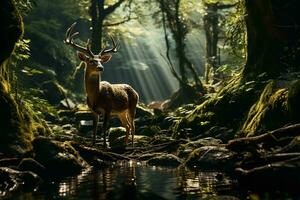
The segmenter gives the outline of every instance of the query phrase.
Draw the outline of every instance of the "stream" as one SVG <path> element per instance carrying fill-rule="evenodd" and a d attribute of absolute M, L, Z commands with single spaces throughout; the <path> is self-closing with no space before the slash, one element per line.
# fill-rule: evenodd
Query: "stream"
<path fill-rule="evenodd" d="M 234 189 L 236 182 L 228 177 L 219 172 L 194 170 L 192 171 L 185 168 L 164 168 L 146 165 L 130 161 L 128 162 L 122 162 L 108 168 L 99 170 L 95 170 L 91 168 L 87 169 L 77 176 L 73 176 L 60 180 L 45 181 L 39 188 L 32 192 L 20 192 L 8 197 L 10 199 L 96 199 L 169 199 L 204 199 L 212 197 L 217 197 L 230 200 L 240 199 L 241 195 Z"/>

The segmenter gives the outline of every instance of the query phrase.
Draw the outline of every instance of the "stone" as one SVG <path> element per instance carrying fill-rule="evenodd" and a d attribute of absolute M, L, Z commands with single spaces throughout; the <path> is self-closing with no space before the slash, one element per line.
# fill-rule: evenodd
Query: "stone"
<path fill-rule="evenodd" d="M 31 158 L 24 158 L 19 164 L 17 168 L 19 169 L 17 170 L 24 171 L 29 171 L 33 172 L 38 175 L 42 177 L 43 176 L 45 175 L 46 170 L 44 166 L 35 160 Z"/>
<path fill-rule="evenodd" d="M 32 190 L 36 188 L 41 181 L 40 177 L 34 173 L 32 172 L 27 171 L 23 172 L 9 168 L 5 167 L 0 167 L 0 186 L 1 196 L 9 195 L 8 194 L 9 192 L 13 192 L 23 190 Z"/>
<path fill-rule="evenodd" d="M 33 149 L 35 153 L 35 160 L 42 164 L 46 169 L 46 171 L 53 175 L 64 176 L 75 174 L 81 171 L 83 168 L 88 167 L 87 163 L 71 145 L 70 143 L 64 142 L 54 141 L 48 138 L 44 137 L 38 137 L 33 140 L 32 145 L 33 143 Z"/>
<path fill-rule="evenodd" d="M 178 167 L 182 163 L 180 159 L 176 156 L 172 154 L 161 154 L 163 155 L 156 156 L 152 158 L 150 158 L 147 162 L 148 165 L 156 166 L 173 167 Z"/>
<path fill-rule="evenodd" d="M 186 165 L 189 167 L 197 167 L 205 169 L 213 169 L 232 170 L 234 167 L 235 163 L 237 160 L 237 153 L 231 151 L 221 146 L 203 146 L 201 147 L 196 149 L 192 152 L 190 154 L 186 161 Z"/>

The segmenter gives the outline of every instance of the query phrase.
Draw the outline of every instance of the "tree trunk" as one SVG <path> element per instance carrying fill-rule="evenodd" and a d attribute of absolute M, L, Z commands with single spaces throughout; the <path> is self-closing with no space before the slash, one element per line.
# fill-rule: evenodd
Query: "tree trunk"
<path fill-rule="evenodd" d="M 91 47 L 93 52 L 95 53 L 99 53 L 102 46 L 102 36 L 103 22 L 104 0 L 92 0 L 91 7 L 92 26 L 92 32 Z"/>
<path fill-rule="evenodd" d="M 281 60 L 280 59 L 282 56 L 284 44 L 288 37 L 290 31 L 286 29 L 286 30 L 280 28 L 280 23 L 286 23 L 289 17 L 293 17 L 288 12 L 284 15 L 283 5 L 277 5 L 276 1 L 268 0 L 260 1 L 262 0 L 245 0 L 245 4 L 247 12 L 245 19 L 247 30 L 247 59 L 245 67 L 243 72 L 243 76 L 246 80 L 256 78 L 258 74 L 266 73 L 267 77 L 275 77 L 280 74 L 284 70 L 281 64 Z M 293 23 L 297 24 L 296 19 L 292 19 Z M 286 3 L 288 4 L 297 3 L 291 1 Z"/>
<path fill-rule="evenodd" d="M 217 51 L 218 35 L 219 31 L 218 26 L 218 4 L 216 3 L 214 4 L 207 4 L 206 6 L 206 10 L 207 14 L 203 17 L 204 28 L 206 37 L 206 50 L 205 79 L 207 85 L 209 81 L 210 72 L 215 72 L 217 68 Z"/>

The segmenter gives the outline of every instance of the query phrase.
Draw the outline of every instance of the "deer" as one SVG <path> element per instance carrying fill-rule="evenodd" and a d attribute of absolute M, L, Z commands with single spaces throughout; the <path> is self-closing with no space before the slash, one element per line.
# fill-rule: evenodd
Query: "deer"
<path fill-rule="evenodd" d="M 94 54 L 91 49 L 90 40 L 88 40 L 86 45 L 82 46 L 75 43 L 74 38 L 79 35 L 79 32 L 73 32 L 76 22 L 67 29 L 64 41 L 65 44 L 70 46 L 77 50 L 77 55 L 80 61 L 84 62 L 85 66 L 84 79 L 84 83 L 86 95 L 86 101 L 89 108 L 93 114 L 93 137 L 92 144 L 95 145 L 96 136 L 98 127 L 99 115 L 102 114 L 103 118 L 102 132 L 103 136 L 103 145 L 106 150 L 106 135 L 108 122 L 111 116 L 116 115 L 120 120 L 122 125 L 126 130 L 126 136 L 124 142 L 127 146 L 129 134 L 132 136 L 132 148 L 134 145 L 133 143 L 135 131 L 135 125 L 134 121 L 139 95 L 129 84 L 111 84 L 105 81 L 101 81 L 101 76 L 104 71 L 103 64 L 109 62 L 112 57 L 112 54 L 118 52 L 118 46 L 112 36 L 109 36 L 113 45 L 112 48 L 102 48 L 98 54 Z"/>

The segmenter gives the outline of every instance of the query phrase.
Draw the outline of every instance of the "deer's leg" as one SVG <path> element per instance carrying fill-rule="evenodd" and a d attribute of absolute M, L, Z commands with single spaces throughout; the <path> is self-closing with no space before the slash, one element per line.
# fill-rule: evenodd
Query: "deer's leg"
<path fill-rule="evenodd" d="M 95 143 L 97 131 L 98 126 L 99 116 L 97 113 L 93 113 L 94 117 L 93 122 L 93 139 L 92 144 L 95 145 Z"/>
<path fill-rule="evenodd" d="M 121 122 L 123 127 L 125 127 L 126 131 L 126 134 L 124 142 L 126 144 L 128 143 L 128 139 L 130 131 L 130 126 L 127 122 L 126 117 L 126 112 L 125 114 L 123 113 L 119 115 L 119 118 Z"/>
<path fill-rule="evenodd" d="M 128 118 L 131 129 L 132 143 L 132 147 L 134 147 L 134 144 L 133 139 L 134 141 L 135 127 L 134 121 L 135 113 L 135 108 L 134 110 L 130 110 L 129 113 Z"/>
<path fill-rule="evenodd" d="M 110 115 L 110 113 L 106 111 L 105 113 L 104 111 L 104 118 L 102 131 L 103 131 L 104 148 L 105 150 L 106 148 L 106 135 L 108 122 Z"/>

